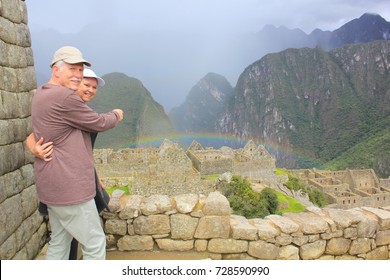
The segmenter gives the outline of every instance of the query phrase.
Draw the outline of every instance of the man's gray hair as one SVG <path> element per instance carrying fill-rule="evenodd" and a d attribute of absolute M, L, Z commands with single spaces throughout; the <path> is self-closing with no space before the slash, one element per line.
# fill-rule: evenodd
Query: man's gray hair
<path fill-rule="evenodd" d="M 60 71 L 61 71 L 63 67 L 63 66 L 67 63 L 62 60 L 58 61 L 52 65 L 54 66 L 54 65 L 58 67 Z"/>

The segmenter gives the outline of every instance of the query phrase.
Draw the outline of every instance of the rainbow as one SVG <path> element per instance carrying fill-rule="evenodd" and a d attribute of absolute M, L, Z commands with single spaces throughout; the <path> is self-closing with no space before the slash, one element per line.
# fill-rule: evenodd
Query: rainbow
<path fill-rule="evenodd" d="M 291 158 L 303 162 L 307 162 L 309 166 L 315 165 L 311 167 L 320 167 L 318 161 L 313 158 L 309 157 L 302 152 L 294 150 L 289 147 L 283 146 L 277 143 L 265 143 L 257 137 L 252 137 L 244 138 L 228 134 L 206 133 L 188 133 L 184 134 L 177 133 L 158 135 L 139 137 L 137 143 L 130 143 L 122 147 L 124 148 L 145 147 L 159 147 L 165 139 L 178 143 L 186 150 L 194 140 L 200 143 L 204 147 L 212 147 L 217 149 L 223 146 L 228 146 L 235 149 L 241 148 L 245 146 L 249 140 L 253 140 L 256 145 L 262 145 L 275 157 Z"/>

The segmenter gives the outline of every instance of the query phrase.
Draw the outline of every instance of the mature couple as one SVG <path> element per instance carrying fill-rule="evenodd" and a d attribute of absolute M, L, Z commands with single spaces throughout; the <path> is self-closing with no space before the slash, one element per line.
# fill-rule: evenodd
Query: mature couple
<path fill-rule="evenodd" d="M 55 51 L 51 65 L 52 73 L 49 82 L 38 88 L 32 99 L 32 123 L 33 133 L 26 139 L 26 144 L 36 157 L 34 164 L 35 179 L 38 197 L 42 205 L 46 206 L 51 227 L 51 237 L 46 255 L 46 259 L 68 259 L 72 240 L 76 239 L 81 245 L 84 259 L 105 259 L 106 249 L 106 241 L 95 202 L 97 176 L 94 168 L 93 151 L 93 142 L 97 132 L 105 131 L 116 126 L 123 118 L 123 111 L 118 108 L 104 114 L 98 114 L 85 104 L 95 96 L 98 85 L 103 86 L 105 82 L 91 70 L 83 67 L 91 65 L 77 48 L 66 46 Z"/>

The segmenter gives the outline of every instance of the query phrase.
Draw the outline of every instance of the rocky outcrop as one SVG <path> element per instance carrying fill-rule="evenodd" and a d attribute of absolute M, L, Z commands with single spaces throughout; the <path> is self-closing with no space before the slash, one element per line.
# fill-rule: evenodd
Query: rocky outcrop
<path fill-rule="evenodd" d="M 228 199 L 218 192 L 212 192 L 207 196 L 192 194 L 186 194 L 169 197 L 165 195 L 156 195 L 149 197 L 131 196 L 114 212 L 103 212 L 104 227 L 107 235 L 107 246 L 111 249 L 116 249 L 122 251 L 151 251 L 155 250 L 170 251 L 186 251 L 207 252 L 212 259 L 259 259 L 270 260 L 351 259 L 389 259 L 390 237 L 390 207 L 378 208 L 362 207 L 348 210 L 311 208 L 301 213 L 287 213 L 281 216 L 277 215 L 271 215 L 261 219 L 248 219 L 231 213 Z"/>

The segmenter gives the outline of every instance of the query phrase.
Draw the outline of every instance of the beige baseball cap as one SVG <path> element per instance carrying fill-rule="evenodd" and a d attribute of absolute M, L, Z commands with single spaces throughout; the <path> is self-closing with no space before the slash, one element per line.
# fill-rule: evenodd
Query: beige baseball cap
<path fill-rule="evenodd" d="M 75 64 L 82 63 L 88 66 L 91 66 L 91 63 L 84 59 L 80 50 L 74 47 L 70 46 L 64 46 L 59 49 L 54 53 L 52 63 L 51 61 L 50 67 L 52 67 L 55 63 L 59 61 L 63 61 L 69 64 Z"/>

